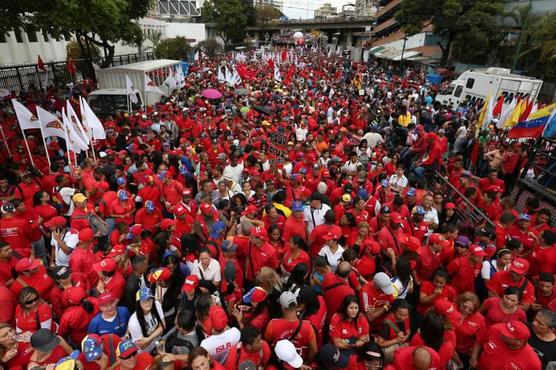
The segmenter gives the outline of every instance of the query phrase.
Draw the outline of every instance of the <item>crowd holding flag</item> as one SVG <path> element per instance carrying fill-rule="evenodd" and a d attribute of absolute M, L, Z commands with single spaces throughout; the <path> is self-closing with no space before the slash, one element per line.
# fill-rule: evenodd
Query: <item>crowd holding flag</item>
<path fill-rule="evenodd" d="M 36 116 L 23 105 L 16 100 L 17 99 L 12 99 L 13 107 L 20 126 L 27 151 L 32 165 L 34 166 L 34 162 L 31 153 L 25 133 L 25 130 L 30 129 L 40 129 L 41 127 L 40 122 Z"/>
<path fill-rule="evenodd" d="M 556 112 L 556 102 L 544 108 L 539 110 L 533 114 L 525 121 L 521 121 L 511 128 L 508 134 L 508 138 L 512 139 L 521 138 L 536 138 L 540 136 L 545 128 L 550 122 L 551 130 L 554 130 L 552 122 L 554 120 L 554 116 Z"/>

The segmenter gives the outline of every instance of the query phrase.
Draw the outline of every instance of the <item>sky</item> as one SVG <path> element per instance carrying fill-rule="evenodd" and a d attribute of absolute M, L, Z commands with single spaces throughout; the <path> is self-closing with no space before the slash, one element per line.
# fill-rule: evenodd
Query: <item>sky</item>
<path fill-rule="evenodd" d="M 295 19 L 303 18 L 304 19 L 309 18 L 313 18 L 314 10 L 319 8 L 322 4 L 326 3 L 330 3 L 338 9 L 338 12 L 341 12 L 342 5 L 350 3 L 355 4 L 355 0 L 283 0 L 283 13 L 290 18 Z"/>

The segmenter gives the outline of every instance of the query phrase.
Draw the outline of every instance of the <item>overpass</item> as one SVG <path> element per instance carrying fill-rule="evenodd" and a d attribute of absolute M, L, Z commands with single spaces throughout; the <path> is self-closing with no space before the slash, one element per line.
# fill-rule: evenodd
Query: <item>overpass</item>
<path fill-rule="evenodd" d="M 338 36 L 338 43 L 342 43 L 348 46 L 352 46 L 354 42 L 353 36 L 358 35 L 362 35 L 365 31 L 369 31 L 375 20 L 375 17 L 361 17 L 349 16 L 347 17 L 340 17 L 325 19 L 286 20 L 282 21 L 275 20 L 263 25 L 245 27 L 248 34 L 252 35 L 258 40 L 263 40 L 266 32 L 270 36 L 283 30 L 320 31 L 327 34 L 330 41 L 333 35 Z"/>

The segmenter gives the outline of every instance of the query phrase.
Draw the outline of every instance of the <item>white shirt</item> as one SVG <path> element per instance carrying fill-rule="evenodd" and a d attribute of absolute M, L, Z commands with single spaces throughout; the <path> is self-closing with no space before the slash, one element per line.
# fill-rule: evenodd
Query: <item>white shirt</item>
<path fill-rule="evenodd" d="M 69 207 L 68 212 L 63 216 L 70 216 L 73 214 L 74 208 L 74 202 L 72 201 L 72 197 L 75 193 L 77 191 L 73 188 L 68 187 L 64 187 L 59 190 L 59 193 L 62 199 Z"/>
<path fill-rule="evenodd" d="M 227 177 L 231 178 L 234 182 L 239 183 L 241 183 L 243 170 L 244 170 L 244 166 L 243 163 L 238 163 L 235 167 L 231 165 L 227 165 L 224 169 L 223 173 L 223 177 Z"/>
<path fill-rule="evenodd" d="M 192 273 L 196 275 L 199 279 L 203 280 L 207 280 L 215 282 L 221 282 L 221 270 L 219 262 L 211 257 L 208 267 L 204 269 L 201 264 L 198 260 L 194 261 L 193 266 Z"/>
<path fill-rule="evenodd" d="M 56 266 L 64 266 L 69 267 L 69 261 L 71 253 L 67 255 L 63 252 L 58 243 L 53 237 L 50 242 L 55 251 L 55 262 Z M 78 232 L 74 230 L 68 229 L 63 236 L 62 240 L 66 245 L 69 249 L 73 250 L 79 242 L 79 236 Z"/>
<path fill-rule="evenodd" d="M 399 178 L 397 174 L 395 174 L 390 177 L 389 182 L 391 186 L 395 186 L 396 191 L 401 190 L 403 190 L 408 184 L 408 179 L 403 175 Z"/>
<path fill-rule="evenodd" d="M 366 140 L 368 145 L 368 148 L 372 149 L 378 145 L 379 144 L 383 143 L 384 141 L 383 137 L 378 133 L 374 132 L 368 132 L 361 138 Z"/>
<path fill-rule="evenodd" d="M 344 249 L 344 248 L 339 245 L 335 253 L 333 253 L 328 245 L 324 245 L 320 251 L 318 255 L 326 257 L 327 261 L 331 268 L 332 272 L 335 272 L 342 256 Z"/>
<path fill-rule="evenodd" d="M 235 347 L 239 343 L 241 336 L 241 332 L 236 328 L 234 327 L 227 330 L 220 334 L 215 335 L 211 335 L 205 339 L 201 342 L 200 346 L 207 350 L 213 359 L 221 364 L 225 362 L 229 353 L 230 349 Z"/>
<path fill-rule="evenodd" d="M 128 330 L 132 340 L 136 341 L 144 337 L 137 316 L 136 312 L 130 317 L 128 325 Z M 147 334 L 149 335 L 155 330 L 159 323 L 154 317 L 152 312 L 144 316 L 147 329 Z M 165 317 L 162 309 L 161 303 L 155 300 L 153 310 L 155 307 L 161 320 Z M 155 348 L 156 343 L 158 339 L 156 337 L 147 348 L 139 350 L 139 353 L 150 352 Z"/>
<path fill-rule="evenodd" d="M 343 171 L 352 173 L 357 171 L 358 166 L 362 164 L 358 161 L 355 162 L 355 163 L 350 160 L 348 160 L 342 167 L 342 169 Z"/>
<path fill-rule="evenodd" d="M 306 136 L 308 132 L 308 128 L 307 127 L 303 128 L 301 127 L 297 127 L 295 131 L 297 140 L 300 141 L 304 141 L 306 140 Z"/>
<path fill-rule="evenodd" d="M 431 207 L 429 211 L 425 209 L 424 222 L 425 222 L 430 225 L 430 224 L 434 224 L 438 225 L 439 223 L 438 215 L 437 210 L 433 207 Z M 433 233 L 433 229 L 429 228 L 429 230 L 426 235 L 428 236 Z"/>
<path fill-rule="evenodd" d="M 481 273 L 481 277 L 484 279 L 488 279 L 489 281 L 492 277 L 491 268 L 492 266 L 498 272 L 498 268 L 496 260 L 490 261 L 487 260 L 482 263 Z"/>
<path fill-rule="evenodd" d="M 311 207 L 305 207 L 303 212 L 304 212 L 305 221 L 307 222 L 308 233 L 310 234 L 315 227 L 319 225 L 324 224 L 325 220 L 324 221 L 324 216 L 327 211 L 331 209 L 328 205 L 322 203 L 320 209 L 316 209 Z"/>

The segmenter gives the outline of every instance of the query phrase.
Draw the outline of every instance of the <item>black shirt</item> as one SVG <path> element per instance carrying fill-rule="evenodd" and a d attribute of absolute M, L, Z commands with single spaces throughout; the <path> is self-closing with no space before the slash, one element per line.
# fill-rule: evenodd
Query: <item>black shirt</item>
<path fill-rule="evenodd" d="M 531 323 L 528 324 L 531 335 L 528 342 L 537 354 L 542 363 L 543 369 L 546 369 L 548 363 L 552 361 L 556 361 L 556 340 L 549 342 L 543 341 L 539 338 L 537 336 L 534 331 Z"/>

